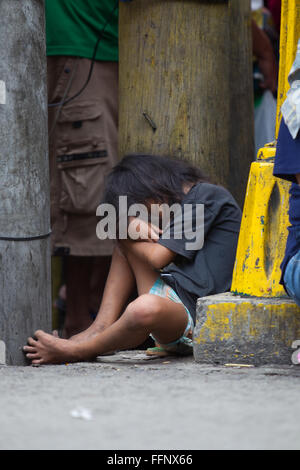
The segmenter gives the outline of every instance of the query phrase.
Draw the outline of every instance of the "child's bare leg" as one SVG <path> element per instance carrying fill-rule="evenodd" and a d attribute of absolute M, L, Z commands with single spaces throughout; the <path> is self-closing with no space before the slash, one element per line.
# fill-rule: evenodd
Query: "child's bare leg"
<path fill-rule="evenodd" d="M 119 319 L 105 329 L 98 329 L 92 336 L 79 342 L 59 339 L 40 331 L 35 334 L 37 340 L 29 338 L 29 346 L 25 347 L 28 359 L 31 359 L 33 364 L 56 363 L 67 361 L 77 361 L 89 359 L 113 350 L 125 349 L 139 345 L 147 338 L 150 332 L 162 343 L 168 343 L 179 338 L 184 331 L 187 323 L 187 315 L 183 305 L 175 303 L 168 299 L 160 297 L 147 293 L 159 275 L 150 266 L 136 258 L 131 254 L 125 253 L 131 268 L 135 276 L 140 296 L 134 301 L 129 304 L 124 313 Z"/>
<path fill-rule="evenodd" d="M 158 272 L 148 264 L 138 258 L 128 250 L 126 252 L 126 247 L 122 246 L 126 257 L 135 276 L 139 297 L 136 302 L 131 304 L 133 308 L 149 309 L 153 322 L 150 330 L 144 340 L 152 333 L 163 345 L 179 338 L 184 331 L 187 325 L 187 316 L 185 308 L 182 304 L 177 304 L 166 298 L 162 298 L 152 294 L 147 294 L 159 276 Z M 158 310 L 157 319 L 154 311 Z M 150 304 L 145 308 L 145 302 Z M 143 306 L 140 307 L 139 300 Z"/>
<path fill-rule="evenodd" d="M 144 261 L 143 261 L 138 258 L 133 254 L 128 251 L 127 252 L 125 247 L 122 247 L 125 256 L 132 271 L 134 275 L 139 296 L 148 293 L 156 280 L 159 276 L 159 273 L 157 271 Z"/>
<path fill-rule="evenodd" d="M 111 264 L 103 295 L 101 304 L 96 318 L 90 327 L 83 332 L 70 338 L 73 341 L 80 341 L 106 328 L 116 321 L 123 311 L 124 306 L 133 290 L 135 285 L 135 279 L 131 268 L 126 258 L 117 246 L 116 246 L 113 253 Z"/>
<path fill-rule="evenodd" d="M 159 297 L 151 294 L 146 294 L 139 297 L 134 301 L 129 304 L 124 313 L 116 322 L 104 330 L 95 334 L 87 339 L 79 342 L 61 339 L 57 338 L 42 331 L 37 331 L 35 334 L 36 339 L 29 337 L 28 346 L 24 347 L 27 358 L 31 360 L 33 364 L 60 363 L 65 362 L 73 362 L 91 359 L 97 356 L 114 350 L 131 348 L 141 344 L 148 336 L 152 332 L 162 344 L 170 342 L 179 338 L 185 329 L 187 321 L 185 309 L 182 304 L 175 303 L 168 299 Z"/>

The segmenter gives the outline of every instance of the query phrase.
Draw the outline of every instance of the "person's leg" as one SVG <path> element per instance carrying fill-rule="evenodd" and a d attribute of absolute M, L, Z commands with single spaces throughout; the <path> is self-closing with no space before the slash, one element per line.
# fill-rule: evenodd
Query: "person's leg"
<path fill-rule="evenodd" d="M 93 263 L 90 284 L 90 289 L 89 310 L 91 315 L 95 317 L 99 309 L 103 295 L 106 283 L 107 278 L 109 273 L 112 256 L 94 256 L 93 259 Z"/>
<path fill-rule="evenodd" d="M 29 346 L 24 348 L 28 358 L 33 364 L 56 363 L 67 361 L 76 361 L 89 359 L 113 350 L 130 348 L 141 344 L 152 333 L 161 343 L 166 344 L 178 339 L 184 333 L 187 323 L 187 314 L 183 305 L 166 298 L 162 298 L 152 294 L 147 294 L 159 274 L 144 263 L 128 254 L 127 259 L 135 276 L 140 296 L 134 301 L 130 303 L 121 317 L 110 326 L 102 331 L 95 331 L 92 336 L 79 342 L 62 340 L 40 331 L 35 332 L 36 339 L 32 338 L 28 340 Z M 120 285 L 120 278 L 113 280 Z"/>
<path fill-rule="evenodd" d="M 285 288 L 290 297 L 300 306 L 300 250 L 294 257 L 292 257 L 286 267 L 284 277 L 284 282 Z M 295 350 L 291 357 L 292 363 L 296 365 L 300 364 L 300 347 L 299 349 L 300 341 L 298 340 L 294 340 L 291 346 Z"/>
<path fill-rule="evenodd" d="M 88 329 L 81 333 L 72 337 L 71 340 L 76 341 L 81 341 L 88 338 L 96 333 L 103 330 L 115 322 L 119 317 L 123 311 L 124 307 L 135 288 L 135 278 L 126 258 L 117 246 L 116 246 L 113 252 L 112 259 L 100 306 L 97 316 L 95 320 Z"/>
<path fill-rule="evenodd" d="M 284 281 L 285 287 L 290 297 L 300 306 L 300 250 L 298 253 L 291 258 L 286 267 L 284 275 Z"/>
<path fill-rule="evenodd" d="M 158 299 L 166 300 L 171 303 L 169 304 L 172 312 L 174 305 L 174 301 L 168 298 L 161 298 L 149 292 L 159 277 L 159 273 L 153 268 L 133 255 L 132 253 L 125 251 L 125 255 L 130 265 L 135 277 L 139 296 L 141 296 L 150 293 L 150 304 L 157 302 L 154 298 Z M 188 319 L 185 308 L 181 302 L 179 310 L 179 319 L 176 315 L 169 320 L 171 324 L 163 322 L 156 323 L 155 318 L 153 330 L 151 332 L 157 343 L 167 344 L 170 341 L 165 341 L 165 338 L 168 337 L 168 332 L 173 337 L 172 341 L 180 337 L 177 333 L 177 328 L 182 329 L 181 334 L 187 325 Z M 164 302 L 159 302 L 158 302 L 163 310 L 165 307 Z M 156 324 L 160 333 L 156 334 Z M 174 327 L 174 332 L 172 331 L 172 327 Z M 150 306 L 149 305 L 151 311 L 151 304 Z"/>
<path fill-rule="evenodd" d="M 94 320 L 99 309 L 110 267 L 111 260 L 111 256 L 97 256 L 93 257 L 80 257 L 78 265 L 76 265 L 74 257 L 72 257 L 73 263 L 69 262 L 68 256 L 64 258 L 68 268 L 70 264 L 74 264 L 74 271 L 68 272 L 70 295 L 68 301 L 68 311 L 67 307 L 66 282 L 61 286 L 56 303 L 56 307 L 59 311 L 60 317 L 60 327 L 52 333 L 68 339 L 79 332 L 85 330 L 87 326 L 81 324 L 81 319 L 86 323 L 90 316 L 90 322 Z M 77 270 L 77 266 L 81 268 L 84 261 L 86 261 L 84 269 Z M 79 283 L 77 287 L 76 281 Z"/>
<path fill-rule="evenodd" d="M 92 257 L 67 256 L 65 262 L 66 288 L 66 313 L 63 333 L 63 337 L 68 339 L 72 336 L 81 332 L 88 328 L 92 324 L 92 319 L 89 313 L 90 289 L 90 283 L 93 261 Z"/>
<path fill-rule="evenodd" d="M 142 261 L 135 256 L 131 253 L 125 250 L 125 249 L 122 245 L 122 253 L 126 258 L 135 278 L 138 294 L 140 296 L 148 293 L 155 282 L 159 276 L 159 272 L 157 271 L 144 261 Z"/>
<path fill-rule="evenodd" d="M 66 340 L 58 338 L 39 330 L 35 334 L 35 338 L 28 338 L 28 346 L 23 347 L 27 357 L 34 364 L 43 364 L 52 363 L 73 362 L 91 359 L 97 356 L 111 351 L 128 349 L 137 346 L 143 342 L 149 335 L 151 331 L 162 344 L 167 344 L 180 337 L 186 328 L 187 321 L 187 317 L 184 305 L 175 303 L 168 299 L 149 294 L 144 294 L 128 305 L 122 316 L 113 324 L 104 330 L 90 336 L 87 340 L 77 341 Z"/>

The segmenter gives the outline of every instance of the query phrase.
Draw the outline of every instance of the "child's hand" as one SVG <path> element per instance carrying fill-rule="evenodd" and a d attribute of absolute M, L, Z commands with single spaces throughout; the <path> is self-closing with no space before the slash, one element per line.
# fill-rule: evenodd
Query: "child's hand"
<path fill-rule="evenodd" d="M 146 222 L 141 219 L 134 217 L 129 217 L 128 234 L 130 239 L 137 241 L 157 242 L 162 232 L 160 228 L 152 224 Z"/>

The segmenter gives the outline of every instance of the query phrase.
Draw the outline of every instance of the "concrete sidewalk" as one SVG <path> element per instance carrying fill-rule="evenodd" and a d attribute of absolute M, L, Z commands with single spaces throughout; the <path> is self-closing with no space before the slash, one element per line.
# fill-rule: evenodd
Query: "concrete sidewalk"
<path fill-rule="evenodd" d="M 202 365 L 195 362 L 193 358 L 176 358 L 146 359 L 143 351 L 131 351 L 100 358 L 96 362 L 55 366 L 29 367 L 0 366 L 0 449 L 127 449 L 171 449 L 300 449 L 300 368 L 296 366 L 241 367 Z"/>

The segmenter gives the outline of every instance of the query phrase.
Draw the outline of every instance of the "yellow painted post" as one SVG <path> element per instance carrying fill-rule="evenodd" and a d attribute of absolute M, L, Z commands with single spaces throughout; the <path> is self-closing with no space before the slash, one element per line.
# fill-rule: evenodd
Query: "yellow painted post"
<path fill-rule="evenodd" d="M 251 164 L 245 201 L 231 289 L 230 293 L 198 299 L 197 323 L 194 334 L 194 355 L 197 362 L 245 362 L 253 364 L 276 363 L 291 363 L 292 342 L 300 336 L 300 309 L 286 294 L 283 288 L 279 283 L 281 275 L 280 265 L 284 255 L 287 235 L 288 217 L 289 183 L 273 176 L 273 169 L 277 138 L 281 116 L 280 109 L 289 87 L 287 77 L 295 57 L 300 31 L 300 0 L 282 0 L 280 56 L 277 115 L 275 140 L 259 150 L 256 161 Z"/>

